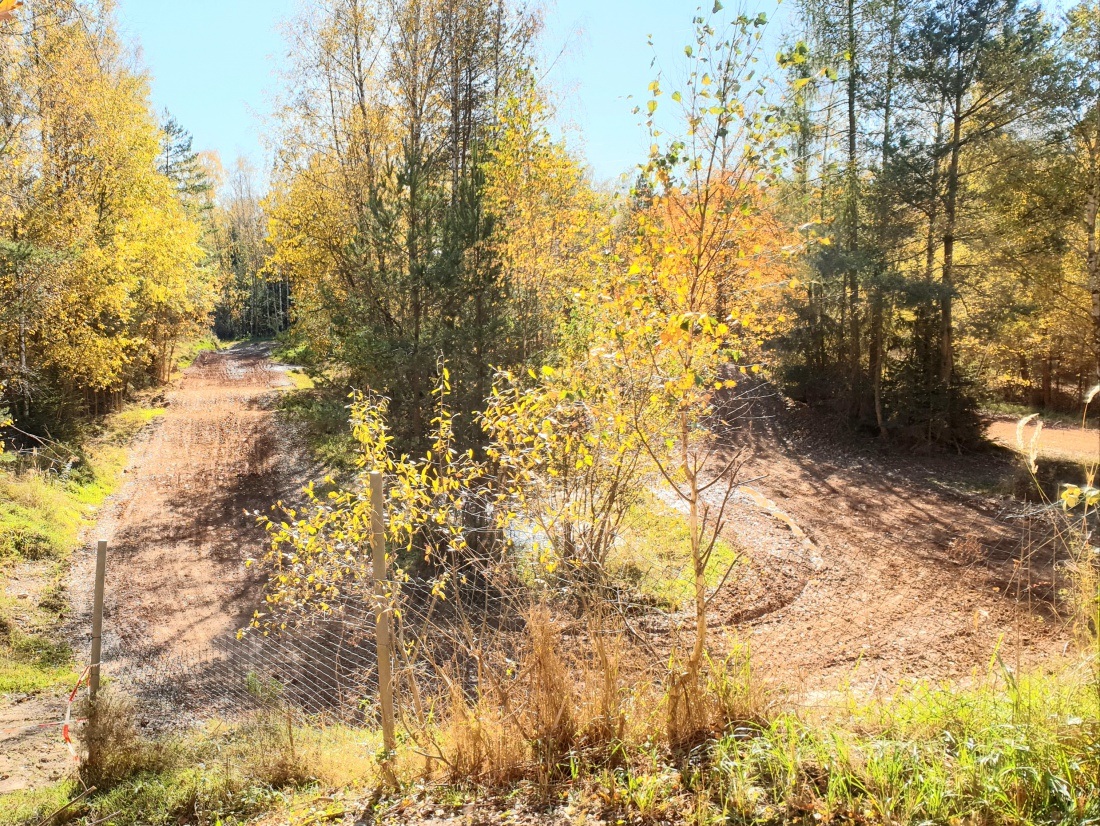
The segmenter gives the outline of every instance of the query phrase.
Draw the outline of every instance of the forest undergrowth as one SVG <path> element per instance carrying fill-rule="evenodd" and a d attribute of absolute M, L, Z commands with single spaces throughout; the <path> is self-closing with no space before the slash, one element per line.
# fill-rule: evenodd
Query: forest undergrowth
<path fill-rule="evenodd" d="M 618 700 L 625 717 L 614 721 L 596 714 L 589 700 L 572 691 L 568 698 L 578 736 L 552 766 L 539 761 L 540 743 L 526 740 L 490 710 L 492 699 L 472 714 L 440 722 L 443 760 L 427 760 L 409 740 L 400 745 L 393 761 L 400 788 L 387 790 L 378 761 L 380 733 L 311 725 L 285 710 L 268 712 L 242 724 L 210 723 L 206 729 L 135 748 L 136 736 L 117 737 L 128 726 L 125 706 L 110 706 L 116 740 L 101 743 L 100 759 L 117 771 L 96 776 L 99 793 L 69 809 L 59 822 L 134 824 L 208 824 L 352 822 L 518 822 L 701 823 L 1031 824 L 1088 823 L 1100 815 L 1100 780 L 1097 776 L 1098 694 L 1095 666 L 1083 660 L 1038 674 L 1016 674 L 996 656 L 966 686 L 908 685 L 889 696 L 869 699 L 841 690 L 811 707 L 773 694 L 743 659 L 714 664 L 703 701 L 714 718 L 714 732 L 691 746 L 671 749 L 666 738 L 670 697 L 643 685 L 620 686 Z M 73 797 L 80 786 L 71 780 L 54 787 L 0 798 L 0 823 L 32 824 Z M 560 716 L 541 720 L 536 706 L 527 721 L 549 732 L 560 725 Z"/>

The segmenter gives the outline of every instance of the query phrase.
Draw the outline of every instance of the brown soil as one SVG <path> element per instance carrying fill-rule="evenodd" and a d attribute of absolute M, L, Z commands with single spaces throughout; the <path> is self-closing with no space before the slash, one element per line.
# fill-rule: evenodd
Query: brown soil
<path fill-rule="evenodd" d="M 719 611 L 751 646 L 758 673 L 811 696 L 842 685 L 889 691 L 901 681 L 963 677 L 986 668 L 998 646 L 1004 663 L 1033 665 L 1061 653 L 1069 640 L 1052 604 L 1055 560 L 1027 537 L 1020 503 L 986 491 L 1000 486 L 1013 472 L 1009 459 L 997 454 L 923 456 L 874 451 L 865 443 L 847 443 L 844 437 L 826 438 L 799 427 L 798 415 L 784 414 L 760 422 L 733 437 L 748 457 L 740 476 L 757 479 L 751 484 L 795 524 L 795 529 L 776 518 L 767 536 L 761 536 L 757 515 L 739 506 L 730 518 L 730 531 L 749 546 L 754 570 L 778 583 L 766 612 L 744 614 L 744 598 L 733 589 L 720 599 Z"/>
<path fill-rule="evenodd" d="M 133 450 L 121 491 L 105 505 L 84 549 L 75 556 L 71 581 L 74 609 L 70 626 L 79 663 L 88 661 L 95 539 L 109 540 L 104 618 L 103 675 L 131 686 L 160 678 L 175 679 L 192 663 L 206 661 L 243 626 L 259 603 L 260 576 L 245 566 L 246 559 L 264 554 L 266 533 L 246 511 L 266 511 L 277 500 L 293 495 L 303 483 L 302 451 L 286 446 L 293 438 L 281 428 L 273 408 L 280 388 L 291 386 L 283 368 L 272 363 L 264 345 L 241 345 L 227 351 L 202 353 L 165 394 L 166 413 L 143 431 Z M 4 741 L 5 762 L 0 768 L 8 790 L 32 786 L 72 770 L 73 763 L 57 729 L 22 731 L 14 741 Z M 39 698 L 12 707 L 3 719 L 58 720 L 64 716 L 65 697 Z M 155 727 L 176 710 L 162 703 L 139 702 L 140 724 Z"/>
<path fill-rule="evenodd" d="M 136 448 L 126 473 L 129 480 L 102 516 L 96 534 L 109 542 L 104 620 L 103 658 L 107 672 L 141 695 L 142 724 L 161 729 L 184 718 L 183 709 L 213 711 L 217 704 L 212 692 L 237 690 L 236 679 L 210 673 L 262 602 L 263 573 L 246 562 L 264 556 L 267 537 L 254 514 L 267 513 L 276 502 L 295 498 L 309 476 L 301 447 L 281 423 L 274 409 L 279 390 L 292 385 L 281 366 L 272 363 L 265 345 L 239 345 L 227 351 L 203 353 L 165 398 L 166 412 Z M 90 608 L 91 554 L 76 566 L 73 589 L 79 607 Z M 86 651 L 91 639 L 80 640 Z M 74 625 L 85 632 L 89 624 Z"/>
<path fill-rule="evenodd" d="M 65 698 L 44 696 L 19 698 L 0 709 L 0 795 L 27 789 L 37 788 L 59 780 L 73 770 L 73 763 L 62 739 L 60 726 L 44 724 L 60 722 L 64 714 Z"/>
<path fill-rule="evenodd" d="M 166 412 L 138 445 L 127 471 L 128 481 L 100 520 L 96 535 L 109 541 L 105 610 L 105 659 L 118 667 L 120 658 L 177 652 L 198 655 L 214 640 L 245 625 L 256 604 L 261 580 L 245 568 L 245 560 L 264 553 L 264 533 L 249 512 L 263 511 L 295 488 L 281 463 L 280 436 L 272 407 L 273 391 L 290 384 L 283 373 L 275 369 L 263 348 L 252 344 L 217 353 L 203 352 L 175 388 L 166 394 Z"/>
<path fill-rule="evenodd" d="M 1100 454 L 1100 434 L 1095 430 L 1085 431 L 1078 427 L 1056 426 L 1044 423 L 1037 445 L 1039 457 L 1057 460 L 1084 463 L 1096 463 Z M 998 420 L 989 424 L 988 435 L 990 439 L 1011 449 L 1017 449 L 1017 422 Z M 1022 435 L 1025 448 L 1029 447 L 1036 431 L 1036 425 L 1032 423 L 1024 428 Z"/>

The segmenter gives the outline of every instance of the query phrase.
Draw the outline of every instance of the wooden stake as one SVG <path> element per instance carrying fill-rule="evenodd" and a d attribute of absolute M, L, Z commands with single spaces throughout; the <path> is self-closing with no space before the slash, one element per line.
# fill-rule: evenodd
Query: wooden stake
<path fill-rule="evenodd" d="M 90 698 L 94 701 L 98 692 L 100 681 L 100 667 L 103 613 L 104 607 L 105 571 L 107 548 L 107 540 L 99 540 L 97 547 L 92 624 L 91 657 L 89 681 Z"/>
<path fill-rule="evenodd" d="M 370 477 L 372 525 L 373 574 L 375 586 L 376 645 L 384 748 L 386 753 L 383 768 L 387 781 L 396 787 L 391 765 L 391 757 L 396 747 L 394 717 L 391 635 L 392 610 L 387 604 L 387 575 L 383 483 L 381 472 L 371 472 Z"/>
<path fill-rule="evenodd" d="M 44 826 L 55 817 L 84 799 L 96 791 L 96 786 L 87 788 L 77 797 L 71 800 L 38 822 L 35 826 Z"/>

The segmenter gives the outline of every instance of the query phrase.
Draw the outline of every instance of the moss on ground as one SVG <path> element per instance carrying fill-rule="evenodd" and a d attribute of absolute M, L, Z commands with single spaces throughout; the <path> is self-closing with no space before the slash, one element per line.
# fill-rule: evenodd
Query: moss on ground
<path fill-rule="evenodd" d="M 608 565 L 614 572 L 655 603 L 676 610 L 691 604 L 695 593 L 689 528 L 685 516 L 655 495 L 649 495 L 643 503 L 632 508 L 625 521 L 622 536 L 609 556 Z M 719 585 L 732 567 L 742 564 L 743 558 L 735 545 L 720 536 L 715 542 L 706 574 L 708 589 Z"/>

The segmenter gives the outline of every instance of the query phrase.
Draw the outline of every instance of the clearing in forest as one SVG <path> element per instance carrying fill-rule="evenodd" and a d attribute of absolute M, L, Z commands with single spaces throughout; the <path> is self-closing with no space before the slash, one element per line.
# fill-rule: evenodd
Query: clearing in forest
<path fill-rule="evenodd" d="M 905 680 L 959 677 L 984 667 L 999 644 L 1005 661 L 1036 662 L 1060 649 L 1065 638 L 1048 606 L 1053 586 L 1049 559 L 1029 558 L 1025 573 L 1018 562 L 1025 550 L 1017 505 L 1004 497 L 962 492 L 980 476 L 1010 472 L 1003 459 L 990 455 L 912 459 L 892 455 L 850 454 L 830 442 L 815 441 L 779 424 L 744 440 L 751 457 L 742 474 L 753 488 L 738 495 L 729 522 L 730 536 L 749 557 L 715 602 L 714 641 L 726 634 L 750 641 L 757 673 L 811 697 L 845 682 L 868 691 L 889 691 Z M 263 573 L 245 567 L 245 559 L 262 555 L 267 537 L 247 511 L 265 511 L 276 501 L 292 497 L 311 473 L 303 449 L 274 411 L 278 392 L 293 384 L 263 345 L 241 345 L 226 351 L 204 353 L 165 396 L 166 413 L 136 443 L 122 490 L 106 506 L 72 572 L 74 645 L 86 653 L 94 539 L 110 541 L 104 640 L 105 674 L 122 682 L 170 679 L 189 663 L 210 659 L 247 621 L 259 604 Z M 18 785 L 38 783 L 71 764 L 55 730 L 33 731 L 7 747 Z M 137 708 L 143 724 L 155 729 L 198 719 L 164 704 L 153 703 Z M 54 699 L 35 711 L 50 718 L 62 714 L 62 702 Z"/>

